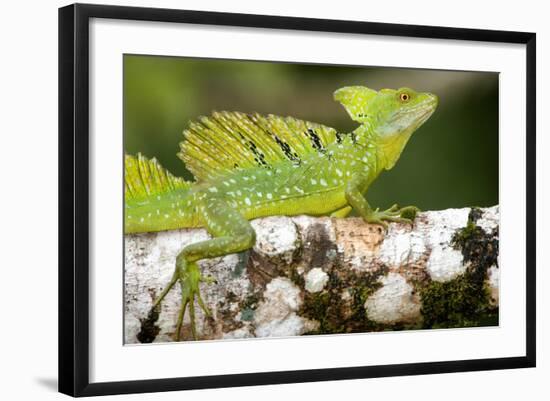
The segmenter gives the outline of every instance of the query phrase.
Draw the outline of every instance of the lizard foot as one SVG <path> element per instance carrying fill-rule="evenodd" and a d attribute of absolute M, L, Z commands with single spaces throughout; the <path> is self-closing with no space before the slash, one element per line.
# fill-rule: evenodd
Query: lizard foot
<path fill-rule="evenodd" d="M 414 206 L 409 206 L 401 208 L 396 204 L 395 204 L 388 209 L 381 211 L 377 208 L 370 216 L 365 219 L 369 223 L 382 225 L 383 227 L 387 229 L 388 225 L 387 221 L 392 222 L 396 222 L 408 224 L 412 226 L 417 213 L 421 210 Z"/>
<path fill-rule="evenodd" d="M 201 296 L 199 286 L 200 282 L 211 283 L 216 283 L 215 278 L 208 276 L 202 276 L 199 268 L 196 262 L 188 262 L 184 261 L 178 263 L 171 279 L 167 286 L 153 304 L 153 308 L 158 307 L 166 295 L 178 281 L 181 287 L 181 303 L 176 326 L 175 340 L 180 342 L 180 335 L 184 317 L 186 310 L 189 310 L 191 329 L 193 339 L 197 340 L 195 320 L 195 300 L 204 312 L 206 316 L 211 316 L 211 312 L 205 304 Z"/>

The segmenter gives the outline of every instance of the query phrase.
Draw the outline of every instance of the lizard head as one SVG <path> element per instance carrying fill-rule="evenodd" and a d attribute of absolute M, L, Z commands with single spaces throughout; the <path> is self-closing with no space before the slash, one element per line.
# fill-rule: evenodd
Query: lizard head
<path fill-rule="evenodd" d="M 350 86 L 337 90 L 334 94 L 334 98 L 344 106 L 353 120 L 373 128 L 379 139 L 380 149 L 385 160 L 385 168 L 390 169 L 395 164 L 412 133 L 422 125 L 434 112 L 438 104 L 438 98 L 435 94 L 417 92 L 409 88 L 391 89 L 384 89 L 377 91 L 361 86 Z"/>

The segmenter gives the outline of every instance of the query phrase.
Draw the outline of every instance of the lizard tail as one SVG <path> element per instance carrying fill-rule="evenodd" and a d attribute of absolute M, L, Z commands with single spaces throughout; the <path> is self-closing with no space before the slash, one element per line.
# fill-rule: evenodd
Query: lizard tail
<path fill-rule="evenodd" d="M 196 226 L 197 222 L 194 204 L 190 194 L 193 183 L 173 175 L 161 166 L 156 159 L 148 159 L 140 154 L 135 156 L 125 155 L 125 233 L 131 233 L 159 231 Z"/>

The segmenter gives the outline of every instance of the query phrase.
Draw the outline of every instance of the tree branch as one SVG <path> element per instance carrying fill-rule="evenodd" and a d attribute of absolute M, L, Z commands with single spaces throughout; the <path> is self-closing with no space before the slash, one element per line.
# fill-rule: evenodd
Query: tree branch
<path fill-rule="evenodd" d="M 391 224 L 386 234 L 381 226 L 365 224 L 360 218 L 339 219 L 324 217 L 269 217 L 251 221 L 257 233 L 257 242 L 252 251 L 199 262 L 204 274 L 213 276 L 218 283 L 201 285 L 201 294 L 214 315 L 208 319 L 197 306 L 197 328 L 200 339 L 238 338 L 328 333 L 362 332 L 395 329 L 447 327 L 498 324 L 498 206 L 482 209 L 452 209 L 419 213 L 413 227 L 403 224 Z M 204 229 L 186 229 L 164 232 L 129 235 L 125 236 L 125 343 L 172 341 L 179 307 L 180 290 L 178 285 L 167 295 L 160 310 L 151 310 L 152 302 L 172 276 L 176 257 L 185 245 L 209 238 Z M 192 339 L 187 316 L 182 331 L 182 339 Z"/>

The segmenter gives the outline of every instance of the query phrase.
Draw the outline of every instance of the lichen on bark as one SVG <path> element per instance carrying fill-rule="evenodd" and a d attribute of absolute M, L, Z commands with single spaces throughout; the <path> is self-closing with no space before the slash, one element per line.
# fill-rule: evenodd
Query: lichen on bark
<path fill-rule="evenodd" d="M 498 325 L 498 306 L 491 297 L 491 291 L 488 273 L 492 267 L 498 268 L 498 251 L 499 247 L 498 234 L 498 226 L 493 227 L 491 231 L 487 232 L 480 226 L 475 223 L 483 216 L 483 211 L 478 208 L 472 208 L 469 214 L 467 225 L 456 232 L 452 239 L 452 245 L 463 253 L 463 262 L 466 267 L 466 271 L 451 281 L 441 283 L 433 282 L 421 288 L 420 292 L 422 297 L 422 313 L 424 317 L 424 327 L 429 328 L 469 327 L 484 325 Z"/>
<path fill-rule="evenodd" d="M 498 206 L 481 209 L 452 209 L 419 213 L 413 227 L 405 224 L 391 224 L 386 233 L 380 226 L 367 224 L 358 218 L 339 219 L 324 217 L 271 217 L 252 221 L 257 233 L 257 242 L 253 249 L 244 253 L 201 261 L 200 265 L 206 275 L 214 277 L 218 283 L 200 285 L 203 298 L 212 311 L 212 317 L 207 317 L 197 308 L 197 328 L 200 339 L 246 338 L 311 334 L 333 334 L 419 328 L 461 327 L 479 325 L 498 324 Z M 176 318 L 179 306 L 179 287 L 170 292 L 159 310 L 151 310 L 153 294 L 158 294 L 171 276 L 176 256 L 184 245 L 209 237 L 203 228 L 130 235 L 125 237 L 125 343 L 173 341 Z M 187 317 L 182 332 L 183 340 L 192 339 Z"/>

